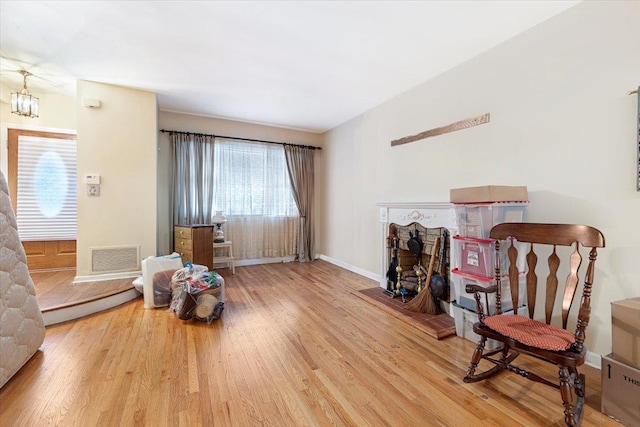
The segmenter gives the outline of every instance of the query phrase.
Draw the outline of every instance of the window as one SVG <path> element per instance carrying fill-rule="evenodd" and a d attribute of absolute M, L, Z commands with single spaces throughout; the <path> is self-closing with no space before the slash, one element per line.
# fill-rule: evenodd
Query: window
<path fill-rule="evenodd" d="M 298 216 L 298 210 L 294 201 L 286 165 L 284 151 L 281 146 L 276 145 L 260 144 L 216 139 L 214 153 L 214 210 L 222 210 L 226 216 L 255 216 L 288 217 Z"/>
<path fill-rule="evenodd" d="M 228 220 L 224 227 L 225 238 L 233 242 L 234 256 L 240 259 L 258 259 L 270 257 L 293 257 L 297 254 L 301 220 L 294 200 L 287 169 L 283 146 L 223 139 L 206 136 L 179 133 L 171 136 L 174 146 L 173 218 L 174 224 L 194 224 L 209 223 L 216 210 L 221 210 Z"/>
<path fill-rule="evenodd" d="M 60 139 L 20 135 L 18 141 L 17 192 L 16 217 L 20 238 L 25 241 L 62 240 L 76 240 L 77 187 L 76 180 L 76 139 Z"/>

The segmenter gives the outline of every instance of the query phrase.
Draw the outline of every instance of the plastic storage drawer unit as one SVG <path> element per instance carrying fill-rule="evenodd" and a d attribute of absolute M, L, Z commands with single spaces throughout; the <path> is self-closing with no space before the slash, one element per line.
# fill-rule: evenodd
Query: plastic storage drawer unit
<path fill-rule="evenodd" d="M 454 318 L 454 322 L 457 336 L 464 338 L 477 344 L 481 337 L 473 331 L 473 326 L 478 320 L 478 314 L 474 311 L 469 310 L 452 302 L 451 306 L 451 310 Z M 492 339 L 488 339 L 485 343 L 485 349 L 490 350 L 497 348 L 501 343 L 498 341 Z"/>
<path fill-rule="evenodd" d="M 494 273 L 494 241 L 486 239 L 477 239 L 458 236 L 454 236 L 453 239 L 456 251 L 456 261 L 455 265 L 461 272 L 489 278 L 493 277 Z"/>
<path fill-rule="evenodd" d="M 452 302 L 451 307 L 454 319 L 456 331 L 456 335 L 464 338 L 477 344 L 481 337 L 473 331 L 473 324 L 478 321 L 478 316 L 475 311 L 471 311 Z M 485 345 L 485 349 L 490 350 L 494 349 L 500 346 L 501 342 L 491 339 L 487 339 Z M 518 310 L 518 314 L 522 315 L 526 315 L 526 307 L 520 307 Z M 514 310 L 510 310 L 503 313 L 505 315 L 512 315 Z"/>
<path fill-rule="evenodd" d="M 496 283 L 494 279 L 464 273 L 456 269 L 451 270 L 454 289 L 454 294 L 458 305 L 471 310 L 476 311 L 476 302 L 473 293 L 467 293 L 465 289 L 467 284 L 481 286 L 486 288 L 491 286 Z M 501 277 L 501 308 L 503 312 L 513 309 L 513 305 L 509 278 L 506 276 Z M 487 298 L 482 295 L 481 302 L 484 313 L 494 314 L 495 309 L 496 293 L 486 294 Z M 525 305 L 526 293 L 525 287 L 526 283 L 525 275 L 521 274 L 519 278 L 518 307 Z M 487 300 L 489 304 L 489 311 L 487 311 Z"/>
<path fill-rule="evenodd" d="M 491 228 L 498 224 L 506 222 L 524 222 L 526 219 L 526 209 L 528 206 L 528 202 L 500 202 L 498 203 L 474 204 L 458 204 L 454 205 L 455 213 L 460 235 L 467 237 L 481 239 L 488 239 Z"/>

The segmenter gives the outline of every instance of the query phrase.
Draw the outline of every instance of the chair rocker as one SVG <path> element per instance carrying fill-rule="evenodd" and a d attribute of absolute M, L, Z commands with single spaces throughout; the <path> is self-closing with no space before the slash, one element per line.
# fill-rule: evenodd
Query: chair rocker
<path fill-rule="evenodd" d="M 576 426 L 580 424 L 585 394 L 585 376 L 578 373 L 578 369 L 585 361 L 585 333 L 590 317 L 591 296 L 597 253 L 596 248 L 603 248 L 605 244 L 604 236 L 597 229 L 582 225 L 538 224 L 534 223 L 503 223 L 491 228 L 490 237 L 495 240 L 495 285 L 486 288 L 475 285 L 466 285 L 466 292 L 474 294 L 479 320 L 472 328 L 481 337 L 471 359 L 464 381 L 468 383 L 484 380 L 504 370 L 513 372 L 531 380 L 559 389 L 564 408 L 564 419 L 567 426 Z M 511 363 L 522 353 L 556 365 L 559 370 L 559 382 L 552 382 Z M 585 274 L 577 321 L 574 332 L 567 330 L 568 317 L 579 282 L 579 271 L 582 261 L 580 245 L 589 250 L 589 260 Z M 514 244 L 515 240 L 523 252 L 528 249 L 526 256 L 526 296 L 528 316 L 518 315 L 516 309 L 519 305 L 519 279 L 522 275 L 517 266 L 518 250 Z M 501 312 L 501 281 L 508 278 L 514 313 L 507 315 Z M 565 267 L 569 272 L 563 289 L 558 287 L 558 270 L 561 264 L 560 255 L 567 253 L 568 263 Z M 544 292 L 544 321 L 534 319 L 537 290 Z M 562 327 L 551 325 L 558 290 L 563 296 L 560 306 Z M 495 309 L 493 314 L 484 312 L 484 307 L 489 310 L 489 293 L 495 293 Z M 495 350 L 484 351 L 487 339 L 497 340 L 500 344 Z M 501 266 L 500 251 L 501 241 L 508 246 L 504 262 L 509 266 Z M 490 363 L 491 368 L 483 372 L 475 373 L 482 358 Z M 543 254 L 550 253 L 546 263 L 538 263 L 538 257 L 533 248 Z M 544 276 L 536 271 L 541 271 L 548 271 Z M 538 273 L 542 282 L 538 287 Z M 503 276 L 501 271 L 508 272 L 508 276 Z"/>

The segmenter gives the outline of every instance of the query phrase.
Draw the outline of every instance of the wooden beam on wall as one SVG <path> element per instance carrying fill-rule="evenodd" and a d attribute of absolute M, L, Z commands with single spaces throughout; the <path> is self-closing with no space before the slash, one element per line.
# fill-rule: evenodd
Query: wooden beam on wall
<path fill-rule="evenodd" d="M 428 130 L 415 135 L 405 137 L 391 141 L 391 147 L 421 140 L 430 137 L 465 129 L 490 122 L 490 112 L 483 115 L 463 120 L 444 126 Z"/>

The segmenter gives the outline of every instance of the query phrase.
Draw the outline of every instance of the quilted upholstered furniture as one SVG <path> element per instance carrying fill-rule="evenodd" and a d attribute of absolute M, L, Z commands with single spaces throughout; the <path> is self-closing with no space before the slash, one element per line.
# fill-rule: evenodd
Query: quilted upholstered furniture
<path fill-rule="evenodd" d="M 504 223 L 491 228 L 490 237 L 496 240 L 495 285 L 486 288 L 476 285 L 467 285 L 466 291 L 475 294 L 479 320 L 472 329 L 481 337 L 474 352 L 464 382 L 473 382 L 484 380 L 504 370 L 518 374 L 530 380 L 542 383 L 559 389 L 564 408 L 564 422 L 569 426 L 579 425 L 585 396 L 585 376 L 578 373 L 578 367 L 584 363 L 586 354 L 585 339 L 590 317 L 591 295 L 598 249 L 605 246 L 604 236 L 594 228 L 582 225 L 537 224 L 531 223 Z M 513 307 L 518 307 L 520 273 L 518 267 L 518 258 L 526 260 L 526 296 L 528 316 L 503 314 L 501 308 L 501 283 L 508 277 Z M 521 352 L 553 364 L 558 368 L 558 378 L 553 382 L 512 363 Z M 569 326 L 569 315 L 580 284 L 583 289 L 577 310 L 577 321 L 574 328 Z M 489 307 L 487 293 L 495 293 L 495 313 L 484 313 L 482 301 Z M 534 317 L 538 292 L 544 304 L 540 317 Z M 493 339 L 501 344 L 496 349 L 485 351 L 486 339 Z M 504 262 L 509 265 L 501 265 L 501 241 L 505 241 L 508 248 Z M 559 274 L 567 275 L 563 287 L 558 278 Z M 582 248 L 587 255 L 588 262 L 583 263 Z M 526 405 L 526 392 L 520 400 Z M 483 360 L 486 365 L 481 369 L 479 365 Z M 579 269 L 585 263 L 586 269 Z M 556 294 L 561 298 L 556 302 Z"/>
<path fill-rule="evenodd" d="M 35 298 L 35 289 L 27 268 L 25 252 L 18 236 L 15 215 L 12 208 L 4 175 L 0 171 L 0 388 L 31 358 L 43 342 L 45 333 L 45 329 L 42 315 Z"/>

